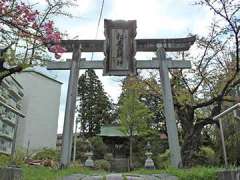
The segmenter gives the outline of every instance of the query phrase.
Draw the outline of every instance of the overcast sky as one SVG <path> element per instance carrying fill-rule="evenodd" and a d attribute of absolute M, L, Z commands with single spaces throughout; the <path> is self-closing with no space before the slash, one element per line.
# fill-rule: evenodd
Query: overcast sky
<path fill-rule="evenodd" d="M 211 17 L 211 13 L 206 9 L 201 8 L 197 6 L 192 5 L 194 2 L 190 0 L 105 0 L 103 12 L 98 34 L 96 39 L 104 39 L 104 30 L 103 25 L 104 19 L 112 19 L 137 20 L 137 38 L 169 38 L 186 37 L 189 33 L 202 35 L 208 32 Z M 71 19 L 63 17 L 54 19 L 56 25 L 62 32 L 66 32 L 69 34 L 69 38 L 86 39 L 95 39 L 97 28 L 97 24 L 101 6 L 102 0 L 76 0 L 78 6 L 67 10 L 78 18 Z M 49 73 L 55 76 L 57 80 L 63 82 L 61 94 L 61 103 L 59 113 L 59 118 L 58 133 L 62 132 L 66 99 L 67 87 L 69 72 L 67 71 L 52 71 L 47 73 Z M 102 76 L 102 71 L 98 69 L 97 73 L 103 84 L 105 90 L 114 101 L 116 102 L 121 92 L 121 86 L 120 88 L 119 78 Z M 138 53 L 136 59 L 151 59 L 153 54 L 146 53 Z M 103 59 L 103 54 L 95 54 L 94 59 Z M 90 54 L 82 54 L 83 57 L 90 59 Z M 66 54 L 63 58 L 70 58 L 72 54 Z"/>

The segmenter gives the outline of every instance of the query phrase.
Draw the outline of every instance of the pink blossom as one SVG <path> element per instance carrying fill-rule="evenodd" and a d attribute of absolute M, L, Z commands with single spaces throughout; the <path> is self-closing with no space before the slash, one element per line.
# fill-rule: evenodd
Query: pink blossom
<path fill-rule="evenodd" d="M 24 29 L 24 31 L 19 31 L 18 35 L 24 38 L 27 37 L 27 38 L 31 37 L 31 34 L 35 34 L 32 32 L 39 32 L 40 36 L 41 37 L 33 37 L 41 44 L 48 47 L 48 50 L 53 53 L 54 53 L 56 58 L 60 58 L 61 54 L 65 52 L 66 50 L 60 44 L 62 37 L 60 32 L 55 29 L 53 21 L 48 21 L 42 24 L 40 24 L 40 18 L 41 20 L 40 14 L 37 10 L 33 10 L 32 7 L 29 6 L 22 2 L 20 4 L 16 3 L 15 6 L 15 10 L 10 9 L 9 4 L 10 0 L 0 0 L 0 15 L 1 15 L 7 20 L 11 22 L 15 27 L 21 29 L 19 30 Z M 1 25 L 1 20 L 0 23 Z"/>

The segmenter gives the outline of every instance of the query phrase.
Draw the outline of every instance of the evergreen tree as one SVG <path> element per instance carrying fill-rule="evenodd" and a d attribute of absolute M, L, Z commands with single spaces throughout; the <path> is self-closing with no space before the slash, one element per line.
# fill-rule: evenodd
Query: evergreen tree
<path fill-rule="evenodd" d="M 84 74 L 80 76 L 78 83 L 78 94 L 80 101 L 79 107 L 78 108 L 78 112 L 80 119 L 80 129 L 82 134 L 87 137 L 90 137 L 100 133 L 100 129 L 102 125 L 111 124 L 113 120 L 111 115 L 112 111 L 112 104 L 109 99 L 106 93 L 104 92 L 102 84 L 95 73 L 94 70 L 88 69 Z"/>

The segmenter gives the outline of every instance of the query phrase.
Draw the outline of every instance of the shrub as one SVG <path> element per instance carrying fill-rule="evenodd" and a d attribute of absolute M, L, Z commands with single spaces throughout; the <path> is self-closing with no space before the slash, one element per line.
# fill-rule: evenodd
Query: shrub
<path fill-rule="evenodd" d="M 59 153 L 55 150 L 54 149 L 42 148 L 44 149 L 40 151 L 33 156 L 33 159 L 37 159 L 41 160 L 48 159 L 56 161 L 59 160 Z"/>
<path fill-rule="evenodd" d="M 12 164 L 19 165 L 17 166 L 24 164 L 26 156 L 26 153 L 21 149 L 16 149 L 16 151 L 11 161 L 11 157 L 9 155 L 1 154 L 0 155 L 0 166 L 4 166 L 10 164 L 10 163 Z"/>
<path fill-rule="evenodd" d="M 104 155 L 107 151 L 107 147 L 103 142 L 102 138 L 97 136 L 95 137 L 93 137 L 89 139 L 93 147 L 94 159 L 103 159 L 104 157 Z"/>
<path fill-rule="evenodd" d="M 14 156 L 13 160 L 16 165 L 20 165 L 24 164 L 25 158 L 26 158 L 26 154 L 23 149 L 17 149 Z"/>
<path fill-rule="evenodd" d="M 95 167 L 97 170 L 101 170 L 110 171 L 111 166 L 109 162 L 107 160 L 101 159 L 103 160 L 96 160 L 95 163 Z"/>
<path fill-rule="evenodd" d="M 213 165 L 217 163 L 216 155 L 214 151 L 211 147 L 203 146 L 200 149 L 199 154 L 198 152 L 199 162 L 200 164 L 211 165 Z"/>
<path fill-rule="evenodd" d="M 138 155 L 140 154 L 138 151 L 138 154 L 134 154 L 133 152 L 133 158 L 132 156 L 133 162 L 133 168 L 135 169 L 136 168 L 140 168 L 144 167 L 144 164 L 147 157 L 146 156 L 144 152 L 143 152 L 141 156 Z"/>
<path fill-rule="evenodd" d="M 167 150 L 163 153 L 158 155 L 156 159 L 155 165 L 159 168 L 165 168 L 169 167 L 170 163 L 170 152 L 171 151 Z"/>
<path fill-rule="evenodd" d="M 85 139 L 81 138 L 79 138 L 78 140 L 77 138 L 76 149 L 76 160 L 80 160 L 82 162 L 86 162 L 84 161 L 88 158 L 85 156 L 86 151 L 87 153 L 88 145 Z"/>
<path fill-rule="evenodd" d="M 0 154 L 0 166 L 7 166 L 10 162 L 10 156 L 4 154 Z"/>
<path fill-rule="evenodd" d="M 83 165 L 81 161 L 77 160 L 77 161 L 71 163 L 70 166 L 70 167 L 75 168 L 79 168 L 83 167 Z"/>
<path fill-rule="evenodd" d="M 114 160 L 113 159 L 113 154 L 111 153 L 107 153 L 104 155 L 104 159 L 108 161 Z"/>

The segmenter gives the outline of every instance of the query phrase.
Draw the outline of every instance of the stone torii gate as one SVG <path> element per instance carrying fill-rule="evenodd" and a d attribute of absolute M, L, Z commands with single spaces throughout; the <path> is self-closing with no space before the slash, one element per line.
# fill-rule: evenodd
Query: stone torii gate
<path fill-rule="evenodd" d="M 62 151 L 61 154 L 61 166 L 65 167 L 69 165 L 71 159 L 71 155 L 73 131 L 74 117 L 76 104 L 77 88 L 77 83 L 80 69 L 104 69 L 104 75 L 125 75 L 136 74 L 136 69 L 159 69 L 160 73 L 161 84 L 163 91 L 164 110 L 166 119 L 169 145 L 170 149 L 171 165 L 177 168 L 182 166 L 182 162 L 175 116 L 174 108 L 169 76 L 169 69 L 178 69 L 191 68 L 191 61 L 173 60 L 170 58 L 166 58 L 166 52 L 187 51 L 195 40 L 195 36 L 185 38 L 169 39 L 134 39 L 136 35 L 136 21 L 123 21 L 119 20 L 117 21 L 105 20 L 105 32 L 106 40 L 64 40 L 60 43 L 67 49 L 67 52 L 73 52 L 72 59 L 71 61 L 59 62 L 49 62 L 46 69 L 53 70 L 70 70 L 70 74 L 68 88 L 64 122 Z M 105 52 L 105 59 L 103 60 L 88 61 L 85 59 L 81 59 L 81 52 Z M 134 56 L 137 51 L 148 52 L 157 52 L 157 58 L 153 58 L 152 60 L 135 60 Z"/>

